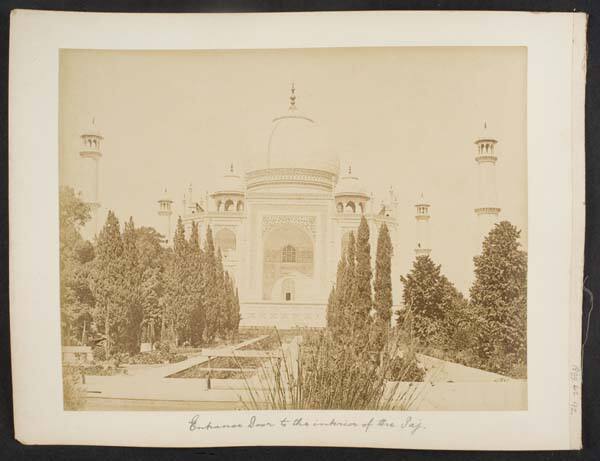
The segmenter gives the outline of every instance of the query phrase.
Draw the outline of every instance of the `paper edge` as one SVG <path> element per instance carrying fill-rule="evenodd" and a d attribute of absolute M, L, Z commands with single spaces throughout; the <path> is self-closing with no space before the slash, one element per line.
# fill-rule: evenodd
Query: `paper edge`
<path fill-rule="evenodd" d="M 582 439 L 582 412 L 581 408 L 582 368 L 582 315 L 585 235 L 585 130 L 585 104 L 587 61 L 587 43 L 586 39 L 588 15 L 584 13 L 573 13 L 572 86 L 572 126 L 571 130 L 572 142 L 572 183 L 573 187 L 572 224 L 571 287 L 569 349 L 569 373 L 575 372 L 571 375 L 570 392 L 570 449 L 579 450 L 583 448 Z"/>
<path fill-rule="evenodd" d="M 571 218 L 572 228 L 571 281 L 569 347 L 569 365 L 581 366 L 581 346 L 583 267 L 583 256 L 585 229 L 585 96 L 587 13 L 569 13 L 573 16 L 572 83 L 572 150 L 571 154 L 573 203 Z M 20 392 L 26 376 L 13 362 L 12 372 L 14 429 L 14 436 L 20 443 L 28 445 L 50 444 L 61 444 L 57 440 L 49 441 L 29 433 L 23 421 L 18 420 L 18 402 L 24 398 L 25 393 Z M 15 96 L 11 89 L 11 82 L 14 78 L 14 67 L 10 65 L 14 58 L 15 25 L 25 12 L 25 17 L 32 13 L 49 13 L 42 10 L 28 10 L 19 9 L 11 11 L 10 17 L 9 48 L 9 112 L 9 151 L 8 155 L 9 169 L 15 154 L 10 135 L 10 123 Z M 563 449 L 581 449 L 581 395 L 576 399 L 571 392 L 569 400 L 577 405 L 577 413 L 571 415 L 570 428 L 570 448 Z M 16 259 L 11 251 L 9 258 L 9 280 L 12 286 L 15 277 L 14 268 Z M 9 248 L 13 247 L 13 238 L 18 232 L 13 223 L 9 223 Z M 18 190 L 20 186 L 16 182 L 13 175 L 9 175 L 9 194 Z M 14 332 L 11 336 L 12 360 L 16 343 Z M 9 301 L 13 306 L 15 302 L 15 292 L 11 289 Z M 9 215 L 15 209 L 16 204 L 12 199 L 9 203 Z M 250 446 L 249 445 L 210 445 L 210 447 Z M 335 447 L 340 445 L 325 443 L 317 446 Z M 343 447 L 368 447 L 365 445 L 350 444 Z M 15 323 L 11 317 L 11 331 L 15 331 Z M 132 444 L 131 446 L 149 446 L 144 444 Z M 581 386 L 581 372 L 577 381 Z M 105 446 L 123 446 L 116 443 Z M 267 443 L 266 446 L 281 446 Z M 583 61 L 581 66 L 574 64 Z M 60 13 L 78 13 L 76 12 L 56 12 Z M 379 445 L 370 445 L 373 449 Z M 372 11 L 369 13 L 386 13 Z M 447 10 L 439 13 L 449 13 Z"/>

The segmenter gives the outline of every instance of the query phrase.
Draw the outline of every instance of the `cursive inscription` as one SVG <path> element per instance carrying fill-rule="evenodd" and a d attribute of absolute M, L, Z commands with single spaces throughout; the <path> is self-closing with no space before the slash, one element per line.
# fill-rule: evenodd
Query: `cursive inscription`
<path fill-rule="evenodd" d="M 350 419 L 340 420 L 335 418 L 323 419 L 308 419 L 305 417 L 286 417 L 275 419 L 260 417 L 253 415 L 245 422 L 216 423 L 211 421 L 202 421 L 199 414 L 192 417 L 188 422 L 188 430 L 192 432 L 197 431 L 229 430 L 238 429 L 273 429 L 277 428 L 292 429 L 315 427 L 322 428 L 346 428 L 360 430 L 366 432 L 377 430 L 394 430 L 406 432 L 412 435 L 425 429 L 425 427 L 420 419 L 409 416 L 399 420 L 393 420 L 388 418 L 374 417 L 367 418 L 363 420 L 356 420 Z"/>

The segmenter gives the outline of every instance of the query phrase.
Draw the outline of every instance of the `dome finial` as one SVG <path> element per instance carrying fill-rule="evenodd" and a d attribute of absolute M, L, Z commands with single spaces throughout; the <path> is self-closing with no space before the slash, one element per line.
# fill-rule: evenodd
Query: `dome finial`
<path fill-rule="evenodd" d="M 487 128 L 487 121 L 484 121 L 484 130 L 488 129 Z"/>
<path fill-rule="evenodd" d="M 230 165 L 230 172 L 233 173 L 234 171 L 233 161 Z"/>
<path fill-rule="evenodd" d="M 289 110 L 296 110 L 295 102 L 296 98 L 295 93 L 295 86 L 293 81 L 292 83 L 291 90 L 291 94 L 289 98 L 290 99 L 290 103 Z"/>
<path fill-rule="evenodd" d="M 349 164 L 348 169 L 348 173 L 349 175 L 352 174 L 351 164 Z"/>

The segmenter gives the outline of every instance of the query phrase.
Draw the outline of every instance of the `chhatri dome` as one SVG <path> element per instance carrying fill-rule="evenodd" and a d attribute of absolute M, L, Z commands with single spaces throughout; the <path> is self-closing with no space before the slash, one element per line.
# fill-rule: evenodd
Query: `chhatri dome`
<path fill-rule="evenodd" d="M 213 195 L 218 194 L 243 194 L 245 191 L 245 186 L 243 181 L 240 175 L 236 173 L 234 167 L 233 162 L 229 167 L 226 172 L 218 181 Z"/>
<path fill-rule="evenodd" d="M 352 173 L 352 168 L 349 166 L 346 174 L 341 177 L 338 182 L 335 189 L 335 196 L 349 196 L 362 197 L 368 199 L 370 197 L 361 183 L 358 177 Z"/>
<path fill-rule="evenodd" d="M 295 88 L 292 84 L 287 113 L 273 119 L 272 127 L 266 151 L 266 161 L 263 168 L 270 169 L 307 169 L 325 171 L 337 176 L 339 171 L 339 162 L 337 156 L 332 152 L 325 133 L 314 119 L 300 112 L 296 104 Z"/>

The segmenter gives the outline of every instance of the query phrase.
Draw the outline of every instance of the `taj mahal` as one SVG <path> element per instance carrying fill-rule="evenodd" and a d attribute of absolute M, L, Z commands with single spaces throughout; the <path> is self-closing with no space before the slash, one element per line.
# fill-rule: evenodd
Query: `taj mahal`
<path fill-rule="evenodd" d="M 190 229 L 193 222 L 198 223 L 200 235 L 205 235 L 207 227 L 211 226 L 216 246 L 221 250 L 224 267 L 235 280 L 239 292 L 241 308 L 241 326 L 276 326 L 282 329 L 298 327 L 324 327 L 326 323 L 326 304 L 336 273 L 338 262 L 351 232 L 356 232 L 363 215 L 370 228 L 371 257 L 374 264 L 379 227 L 385 223 L 389 229 L 393 247 L 397 246 L 400 236 L 398 221 L 399 200 L 391 188 L 386 199 L 375 204 L 373 195 L 364 188 L 359 177 L 348 163 L 341 167 L 339 158 L 328 149 L 324 139 L 324 129 L 317 120 L 300 109 L 293 84 L 286 111 L 272 119 L 270 134 L 264 141 L 263 153 L 244 173 L 234 164 L 228 165 L 212 191 L 196 196 L 190 184 L 185 193 L 181 217 L 186 229 Z M 496 202 L 494 165 L 497 159 L 493 149 L 497 141 L 487 134 L 476 139 L 475 159 L 479 165 L 481 205 L 474 210 L 478 220 L 487 230 L 497 221 L 500 210 Z M 430 204 L 422 197 L 415 201 L 416 255 L 428 255 L 432 249 L 429 240 Z M 80 156 L 92 165 L 91 182 L 97 181 L 97 165 L 102 155 L 99 133 L 82 134 L 85 147 Z M 171 197 L 166 192 L 158 201 L 158 213 L 164 226 L 159 230 L 170 244 L 174 223 Z M 396 281 L 400 277 L 398 256 L 392 256 L 392 278 Z M 394 310 L 401 304 L 401 284 L 394 283 Z M 100 203 L 96 187 L 91 187 L 94 214 Z M 405 239 L 408 231 L 402 230 Z"/>

